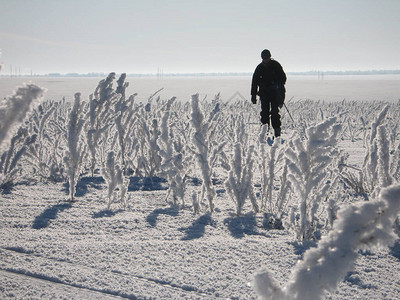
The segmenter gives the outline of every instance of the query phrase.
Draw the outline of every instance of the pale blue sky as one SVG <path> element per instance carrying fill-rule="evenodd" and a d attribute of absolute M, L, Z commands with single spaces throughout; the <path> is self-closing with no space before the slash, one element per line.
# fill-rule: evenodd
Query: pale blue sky
<path fill-rule="evenodd" d="M 268 48 L 272 52 L 272 56 L 281 63 L 286 71 L 400 69 L 400 0 L 209 0 L 109 0 L 0 0 L 0 46 L 4 67 L 0 74 L 10 74 L 10 65 L 27 74 L 32 70 L 38 74 L 54 72 L 64 73 L 75 72 L 81 73 L 98 72 L 156 73 L 159 67 L 166 73 L 229 72 L 252 72 L 259 61 L 261 49 Z"/>

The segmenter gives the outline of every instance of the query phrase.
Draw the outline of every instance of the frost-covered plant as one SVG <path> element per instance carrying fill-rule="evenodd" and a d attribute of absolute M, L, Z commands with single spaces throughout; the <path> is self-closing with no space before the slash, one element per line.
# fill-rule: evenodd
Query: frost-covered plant
<path fill-rule="evenodd" d="M 122 203 L 122 207 L 126 209 L 127 203 L 127 196 L 129 181 L 129 179 L 124 177 L 123 171 L 118 164 L 115 163 L 115 155 L 113 151 L 108 153 L 108 154 L 106 163 L 102 170 L 102 174 L 108 186 L 108 200 L 107 209 L 110 209 L 112 203 L 118 202 L 118 199 Z"/>
<path fill-rule="evenodd" d="M 397 147 L 391 152 L 392 154 L 392 162 L 390 166 L 390 171 L 394 180 L 395 180 L 398 182 L 400 182 L 400 141 L 397 142 Z"/>
<path fill-rule="evenodd" d="M 298 138 L 291 142 L 289 147 L 286 152 L 286 163 L 288 167 L 288 179 L 291 183 L 294 192 L 299 200 L 299 217 L 290 220 L 290 225 L 296 232 L 297 239 L 301 241 L 315 238 L 314 233 L 316 232 L 319 221 L 317 213 L 319 209 L 320 204 L 326 200 L 333 184 L 336 180 L 338 169 L 335 165 L 339 156 L 337 148 L 337 135 L 342 126 L 336 123 L 336 118 L 331 118 L 318 125 L 308 128 L 306 133 L 307 141 L 302 141 Z"/>
<path fill-rule="evenodd" d="M 400 151 L 398 150 L 400 146 L 397 142 L 397 125 L 389 126 L 391 118 L 389 116 L 390 105 L 385 105 L 384 107 L 372 123 L 366 148 L 367 150 L 364 158 L 364 162 L 361 170 L 355 170 L 358 172 L 351 172 L 347 170 L 342 173 L 342 179 L 358 193 L 365 193 L 375 198 L 379 193 L 381 188 L 388 186 L 399 180 L 400 161 L 399 156 Z"/>
<path fill-rule="evenodd" d="M 15 127 L 22 123 L 26 115 L 32 108 L 33 104 L 39 101 L 42 97 L 45 91 L 44 89 L 37 86 L 33 84 L 24 84 L 23 86 L 18 88 L 12 96 L 6 98 L 0 105 L 0 151 L 2 151 L 7 147 L 7 143 L 10 138 Z"/>
<path fill-rule="evenodd" d="M 118 103 L 123 105 L 124 105 L 124 101 L 126 100 L 126 96 L 125 92 L 127 87 L 129 86 L 129 82 L 125 82 L 126 77 L 126 73 L 122 73 L 120 77 L 117 81 L 117 84 L 116 93 L 121 95 L 120 99 Z M 116 108 L 117 111 L 123 109 L 121 108 Z"/>
<path fill-rule="evenodd" d="M 193 210 L 194 214 L 198 214 L 200 211 L 201 206 L 200 203 L 199 199 L 198 194 L 197 192 L 193 191 L 192 196 L 192 202 Z"/>
<path fill-rule="evenodd" d="M 160 148 L 158 144 L 158 140 L 161 133 L 160 130 L 157 119 L 152 120 L 151 128 L 149 128 L 145 120 L 142 118 L 140 128 L 138 132 L 139 138 L 140 139 L 139 143 L 140 147 L 139 152 L 140 154 L 138 158 L 138 167 L 140 171 L 143 170 L 146 177 L 154 177 L 161 167 L 161 163 Z"/>
<path fill-rule="evenodd" d="M 74 201 L 75 192 L 77 183 L 80 175 L 82 171 L 82 162 L 85 155 L 86 149 L 86 145 L 83 140 L 81 135 L 85 122 L 84 113 L 85 103 L 81 101 L 81 93 L 76 93 L 73 107 L 69 115 L 69 120 L 67 134 L 67 145 L 68 147 L 64 157 L 64 163 L 66 167 L 69 184 L 69 190 L 70 200 Z"/>
<path fill-rule="evenodd" d="M 0 158 L 0 187 L 4 189 L 8 188 L 12 185 L 14 180 L 18 173 L 20 173 L 22 169 L 18 164 L 18 163 L 22 157 L 26 152 L 30 145 L 34 143 L 37 137 L 37 134 L 29 135 L 28 131 L 24 128 L 19 128 L 17 133 L 11 140 L 10 145 L 8 150 L 4 152 Z"/>
<path fill-rule="evenodd" d="M 360 250 L 374 249 L 378 247 L 383 247 L 393 244 L 397 237 L 393 231 L 393 224 L 400 209 L 400 185 L 395 185 L 382 190 L 378 200 L 358 203 L 342 209 L 338 213 L 339 217 L 329 234 L 321 239 L 316 248 L 312 248 L 305 252 L 303 260 L 296 265 L 286 286 L 282 288 L 276 283 L 266 269 L 261 270 L 255 275 L 254 288 L 260 299 L 295 300 L 311 299 L 316 300 L 321 299 L 326 291 L 335 291 L 337 286 L 343 279 L 347 273 L 353 269 Z"/>
<path fill-rule="evenodd" d="M 9 186 L 13 181 L 15 176 L 18 172 L 17 164 L 30 145 L 35 142 L 37 135 L 34 134 L 30 135 L 26 129 L 20 129 L 14 137 L 10 139 L 11 135 L 17 126 L 22 123 L 27 113 L 31 110 L 33 105 L 40 100 L 45 90 L 33 84 L 24 84 L 23 86 L 18 88 L 12 96 L 5 99 L 0 105 L 0 181 L 1 187 Z"/>
<path fill-rule="evenodd" d="M 234 145 L 234 153 L 230 163 L 230 170 L 228 174 L 228 177 L 225 182 L 225 186 L 229 195 L 235 204 L 236 215 L 240 217 L 244 205 L 247 198 L 249 198 L 252 204 L 254 213 L 258 213 L 259 209 L 256 197 L 253 190 L 253 174 L 254 160 L 253 156 L 254 152 L 254 146 L 250 146 L 248 152 L 244 151 L 244 148 L 240 142 Z"/>
<path fill-rule="evenodd" d="M 161 123 L 161 133 L 159 141 L 160 149 L 160 155 L 162 158 L 162 166 L 161 164 L 162 175 L 166 177 L 169 183 L 169 189 L 167 194 L 167 198 L 172 191 L 172 197 L 174 205 L 176 205 L 179 199 L 183 205 L 185 204 L 184 199 L 186 184 L 186 174 L 188 167 L 187 161 L 184 157 L 184 150 L 181 144 L 174 141 L 174 137 L 171 131 L 169 122 L 171 114 L 171 108 L 176 99 L 174 96 L 167 102 Z"/>
<path fill-rule="evenodd" d="M 391 163 L 390 154 L 390 143 L 385 126 L 378 126 L 378 138 L 377 136 L 378 143 L 378 164 L 379 186 L 378 193 L 381 188 L 389 186 L 393 183 L 393 179 L 391 175 L 390 168 L 390 161 Z"/>
<path fill-rule="evenodd" d="M 65 116 L 61 117 L 60 116 L 65 114 L 66 105 L 65 102 L 46 101 L 40 105 L 32 112 L 28 125 L 29 131 L 37 135 L 35 143 L 31 145 L 25 155 L 25 159 L 33 168 L 34 174 L 45 180 L 49 180 L 53 182 L 58 182 L 64 180 L 63 158 L 63 154 L 66 143 L 65 136 L 66 132 L 65 129 L 66 125 L 65 120 Z"/>
<path fill-rule="evenodd" d="M 384 121 L 389 109 L 387 104 L 380 113 L 372 124 L 369 139 L 369 144 L 367 148 L 367 152 L 364 159 L 363 168 L 363 181 L 366 186 L 367 191 L 372 194 L 378 181 L 378 167 L 379 169 L 378 148 L 379 146 L 377 136 L 378 131 L 378 127 L 383 124 Z"/>
<path fill-rule="evenodd" d="M 217 142 L 214 138 L 218 129 L 215 123 L 219 112 L 219 103 L 217 103 L 206 121 L 199 105 L 199 95 L 192 95 L 191 102 L 192 113 L 191 114 L 191 124 L 194 130 L 192 141 L 195 147 L 194 153 L 196 157 L 198 165 L 201 171 L 202 181 L 202 195 L 205 191 L 210 211 L 214 212 L 214 203 L 213 201 L 216 194 L 214 187 L 213 187 L 211 178 L 212 172 L 212 168 L 218 156 L 222 151 L 225 144 L 224 142 Z"/>
<path fill-rule="evenodd" d="M 287 178 L 288 169 L 284 159 L 284 151 L 287 145 L 278 137 L 270 147 L 267 143 L 267 136 L 268 126 L 262 126 L 258 139 L 258 159 L 260 162 L 258 166 L 261 176 L 261 211 L 265 212 L 265 221 L 269 228 L 273 223 L 280 227 L 282 222 L 282 217 L 286 210 L 289 198 L 290 189 L 291 185 Z"/>
<path fill-rule="evenodd" d="M 135 135 L 134 126 L 138 119 L 136 115 L 137 109 L 133 109 L 134 95 L 133 95 L 118 108 L 119 110 L 116 111 L 117 115 L 115 122 L 117 131 L 118 139 L 118 144 L 120 148 L 120 152 L 122 164 L 125 173 L 129 173 L 133 170 L 134 166 L 132 159 L 135 154 L 133 150 L 137 151 L 138 146 L 137 143 L 138 140 Z"/>
<path fill-rule="evenodd" d="M 265 143 L 261 144 L 262 152 L 261 172 L 262 180 L 262 185 L 261 202 L 262 210 L 267 212 L 272 213 L 279 218 L 282 211 L 284 198 L 279 198 L 273 199 L 273 192 L 275 188 L 274 182 L 278 180 L 277 172 L 278 164 L 282 161 L 283 157 L 283 147 L 281 147 L 281 141 L 278 137 L 271 147 L 267 146 Z"/>
<path fill-rule="evenodd" d="M 114 124 L 114 120 L 116 116 L 115 111 L 115 105 L 121 97 L 121 95 L 116 93 L 113 88 L 113 81 L 115 78 L 115 73 L 110 73 L 107 78 L 100 81 L 94 93 L 89 98 L 88 127 L 86 137 L 91 159 L 90 164 L 90 169 L 93 177 L 93 175 L 100 157 L 100 164 L 102 165 L 109 150 L 110 146 L 107 142 L 110 135 L 109 129 Z"/>
<path fill-rule="evenodd" d="M 139 146 L 137 136 L 136 138 L 135 126 L 139 119 L 138 113 L 139 107 L 134 105 L 134 102 L 136 94 L 132 95 L 126 100 L 125 91 L 129 84 L 125 81 L 126 75 L 124 72 L 117 81 L 118 85 L 115 92 L 121 95 L 120 99 L 115 103 L 115 114 L 116 112 L 115 122 L 117 133 L 122 166 L 125 174 L 131 174 L 135 168 L 135 165 L 133 161 L 137 153 Z"/>

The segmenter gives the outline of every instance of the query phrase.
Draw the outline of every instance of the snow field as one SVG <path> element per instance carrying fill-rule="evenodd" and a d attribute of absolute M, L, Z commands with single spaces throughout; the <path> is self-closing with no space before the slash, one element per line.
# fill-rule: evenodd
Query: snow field
<path fill-rule="evenodd" d="M 31 184 L 16 185 L 15 193 L 3 195 L 1 202 L 2 221 L 1 230 L 0 266 L 1 297 L 21 299 L 31 298 L 80 299 L 100 299 L 115 296 L 132 299 L 255 299 L 256 295 L 249 284 L 260 267 L 264 266 L 282 286 L 287 282 L 290 272 L 309 246 L 295 242 L 295 236 L 286 230 L 267 230 L 262 225 L 262 216 L 250 214 L 236 218 L 233 208 L 229 208 L 227 195 L 221 194 L 215 199 L 216 209 L 212 217 L 208 214 L 193 215 L 189 208 L 179 209 L 166 204 L 164 200 L 166 191 L 132 191 L 130 205 L 123 211 L 105 211 L 107 190 L 104 184 L 88 187 L 87 193 L 77 198 L 77 202 L 72 205 L 59 200 L 69 197 L 63 184 Z M 327 294 L 323 299 L 354 299 L 364 297 L 372 299 L 395 299 L 399 298 L 400 245 L 391 248 L 361 252 L 356 261 L 354 271 L 348 273 L 335 292 Z M 38 279 L 42 285 L 36 286 Z"/>
<path fill-rule="evenodd" d="M 394 215 L 375 223 L 368 223 L 370 219 L 382 220 L 384 203 L 374 210 L 372 200 L 359 205 L 361 217 L 351 228 L 370 226 L 373 250 L 357 241 L 355 232 L 347 234 L 347 240 L 354 239 L 355 246 L 346 251 L 348 263 L 343 263 L 333 256 L 321 273 L 336 265 L 338 271 L 318 277 L 320 281 L 293 279 L 302 272 L 296 261 L 304 255 L 309 258 L 320 250 L 305 251 L 311 246 L 323 247 L 325 239 L 333 243 L 329 249 L 346 250 L 347 244 L 328 237 L 341 234 L 340 225 L 346 221 L 339 212 L 348 206 L 357 210 L 354 201 L 378 198 L 384 188 L 399 181 L 400 164 L 398 130 L 399 105 L 394 103 L 377 103 L 293 101 L 287 103 L 297 124 L 287 123 L 287 115 L 283 114 L 285 143 L 278 140 L 270 147 L 265 142 L 266 130 L 253 125 L 259 114 L 253 105 L 242 101 L 226 104 L 218 95 L 210 102 L 199 102 L 199 95 L 193 95 L 191 105 L 162 100 L 154 94 L 145 105 L 135 105 L 134 96 L 124 97 L 127 85 L 122 75 L 115 91 L 112 86 L 116 74 L 110 74 L 106 80 L 101 81 L 86 105 L 77 93 L 73 109 L 66 102 L 45 102 L 36 109 L 11 140 L 0 160 L 1 181 L 3 192 L 1 202 L 4 222 L 1 249 L 1 271 L 5 288 L 0 291 L 9 298 L 40 297 L 41 290 L 28 288 L 36 282 L 50 287 L 57 297 L 64 297 L 66 285 L 75 291 L 78 299 L 85 294 L 134 299 L 181 299 L 213 298 L 252 299 L 256 297 L 251 284 L 254 275 L 261 266 L 266 266 L 273 279 L 264 275 L 257 285 L 258 294 L 263 298 L 300 299 L 314 298 L 349 299 L 365 295 L 397 299 L 399 281 L 382 280 L 380 268 L 390 273 L 398 269 L 398 243 L 388 251 L 393 237 L 379 233 L 379 227 L 390 233 L 397 208 L 390 209 Z M 376 266 L 366 269 L 363 263 L 376 255 L 383 259 Z M 16 131 L 14 121 L 0 123 L 3 133 Z M 313 265 L 304 261 L 303 268 L 312 271 Z M 318 261 L 329 260 L 328 250 Z M 354 144 L 365 154 L 350 149 Z M 338 291 L 324 294 L 325 290 L 334 290 L 338 283 Z M 11 281 L 18 277 L 18 288 Z M 279 286 L 288 286 L 280 292 Z M 68 180 L 68 184 L 56 183 Z"/>

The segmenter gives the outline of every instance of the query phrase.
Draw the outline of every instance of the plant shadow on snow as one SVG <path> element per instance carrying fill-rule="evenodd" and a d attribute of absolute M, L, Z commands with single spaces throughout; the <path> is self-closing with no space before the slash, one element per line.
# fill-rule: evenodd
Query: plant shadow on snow
<path fill-rule="evenodd" d="M 15 187 L 11 184 L 5 184 L 0 186 L 1 194 L 5 195 L 10 194 L 11 194 L 11 193 L 14 188 Z"/>
<path fill-rule="evenodd" d="M 5 183 L 0 185 L 0 188 L 1 194 L 6 195 L 11 194 L 12 192 L 15 188 L 16 187 L 20 185 L 24 185 L 29 186 L 31 185 L 31 182 L 27 181 L 23 181 L 15 183 L 9 182 Z"/>
<path fill-rule="evenodd" d="M 162 208 L 156 209 L 146 217 L 146 221 L 148 222 L 150 226 L 155 227 L 156 225 L 158 216 L 161 214 L 167 215 L 175 217 L 178 216 L 179 211 L 179 207 L 177 206 L 173 206 L 166 208 Z"/>
<path fill-rule="evenodd" d="M 393 246 L 389 247 L 390 251 L 390 254 L 394 257 L 400 260 L 400 240 L 396 240 L 396 241 Z"/>
<path fill-rule="evenodd" d="M 81 177 L 78 182 L 76 186 L 76 191 L 75 196 L 78 197 L 82 197 L 86 195 L 89 191 L 89 187 L 94 189 L 101 190 L 102 186 L 105 182 L 105 180 L 100 176 L 96 176 L 94 177 Z M 67 181 L 65 184 L 64 182 L 64 188 L 63 190 L 68 196 L 69 192 L 69 184 Z"/>
<path fill-rule="evenodd" d="M 40 215 L 36 217 L 33 223 L 32 228 L 35 229 L 40 229 L 45 228 L 49 226 L 50 221 L 56 219 L 59 212 L 61 212 L 72 207 L 72 203 L 59 203 L 61 204 L 57 204 L 45 209 Z"/>
<path fill-rule="evenodd" d="M 302 258 L 304 253 L 311 248 L 316 247 L 317 247 L 317 243 L 313 241 L 307 241 L 299 242 L 295 241 L 293 242 L 286 242 L 290 245 L 293 246 L 294 250 L 294 253 Z"/>
<path fill-rule="evenodd" d="M 196 220 L 190 226 L 185 228 L 183 227 L 178 230 L 185 232 L 185 236 L 180 240 L 191 240 L 198 239 L 204 236 L 205 230 L 206 225 L 214 226 L 215 223 L 213 221 L 210 214 L 206 214 L 201 216 Z"/>
<path fill-rule="evenodd" d="M 96 218 L 111 217 L 115 216 L 116 214 L 125 211 L 121 209 L 115 211 L 107 209 L 105 209 L 93 214 L 92 217 L 92 218 Z"/>
<path fill-rule="evenodd" d="M 136 177 L 130 177 L 130 183 L 129 181 L 128 191 L 148 191 L 163 190 L 167 190 L 168 188 L 166 179 L 158 177 L 140 177 L 134 176 Z"/>
<path fill-rule="evenodd" d="M 346 282 L 350 285 L 352 286 L 354 285 L 359 287 L 363 289 L 378 289 L 378 286 L 370 284 L 367 284 L 363 283 L 359 275 L 357 274 L 360 274 L 356 271 L 351 271 L 349 272 L 348 272 L 344 279 L 344 282 Z"/>
<path fill-rule="evenodd" d="M 249 213 L 243 216 L 238 216 L 227 218 L 224 220 L 224 224 L 226 224 L 231 234 L 234 238 L 242 238 L 246 236 L 244 235 L 259 235 L 267 237 L 271 237 L 269 235 L 257 231 L 257 221 L 255 215 L 251 213 Z"/>

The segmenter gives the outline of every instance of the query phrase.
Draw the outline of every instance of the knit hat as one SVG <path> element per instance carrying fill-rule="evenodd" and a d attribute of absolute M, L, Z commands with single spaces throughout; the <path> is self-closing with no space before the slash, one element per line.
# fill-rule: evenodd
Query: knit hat
<path fill-rule="evenodd" d="M 269 50 L 265 49 L 261 52 L 261 58 L 271 58 L 271 54 Z"/>

